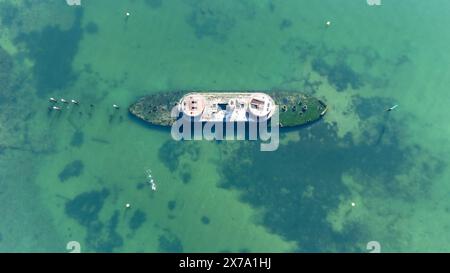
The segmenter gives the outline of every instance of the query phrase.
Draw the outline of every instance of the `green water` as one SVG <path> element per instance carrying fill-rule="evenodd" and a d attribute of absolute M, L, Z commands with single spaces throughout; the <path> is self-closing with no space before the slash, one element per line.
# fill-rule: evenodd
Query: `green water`
<path fill-rule="evenodd" d="M 69 6 L 63 1 L 0 0 L 0 201 L 2 205 L 0 225 L 0 252 L 65 252 L 68 241 L 79 241 L 82 252 L 277 252 L 334 251 L 365 252 L 368 241 L 379 241 L 384 252 L 450 252 L 450 223 L 449 178 L 450 128 L 447 124 L 450 77 L 448 70 L 450 61 L 450 3 L 446 1 L 381 0 L 382 6 L 370 6 L 363 0 L 342 1 L 208 0 L 81 0 L 82 6 Z M 256 142 L 174 142 L 168 130 L 149 127 L 127 114 L 127 106 L 143 95 L 161 91 L 200 89 L 287 89 L 308 92 L 326 101 L 330 109 L 323 120 L 309 127 L 281 132 L 281 146 L 276 152 L 261 152 Z M 76 99 L 81 105 L 67 105 L 60 113 L 48 110 L 48 97 Z M 146 177 L 150 168 L 159 190 L 152 191 Z M 397 103 L 398 108 L 388 114 L 383 110 Z M 121 105 L 120 110 L 114 110 L 112 104 Z"/>

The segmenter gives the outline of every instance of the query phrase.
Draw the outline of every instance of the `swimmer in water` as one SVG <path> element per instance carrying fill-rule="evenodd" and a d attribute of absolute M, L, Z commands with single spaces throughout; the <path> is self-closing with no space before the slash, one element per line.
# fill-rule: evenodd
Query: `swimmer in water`
<path fill-rule="evenodd" d="M 397 108 L 399 106 L 397 104 L 385 110 L 388 112 L 393 110 Z"/>

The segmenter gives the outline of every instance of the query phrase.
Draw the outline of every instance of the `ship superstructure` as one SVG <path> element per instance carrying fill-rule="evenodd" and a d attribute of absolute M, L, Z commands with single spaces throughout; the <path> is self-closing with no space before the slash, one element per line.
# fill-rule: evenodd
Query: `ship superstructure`
<path fill-rule="evenodd" d="M 270 96 L 264 93 L 231 93 L 210 92 L 206 93 L 189 93 L 182 97 L 179 103 L 179 111 L 190 117 L 193 117 L 202 122 L 217 122 L 221 121 L 234 122 L 243 122 L 256 120 L 256 118 L 264 119 L 268 119 L 273 115 L 276 110 L 276 104 Z"/>

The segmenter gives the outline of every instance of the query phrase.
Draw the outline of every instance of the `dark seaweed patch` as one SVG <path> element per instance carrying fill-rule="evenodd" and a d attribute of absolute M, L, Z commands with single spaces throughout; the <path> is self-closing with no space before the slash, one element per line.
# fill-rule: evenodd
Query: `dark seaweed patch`
<path fill-rule="evenodd" d="M 235 19 L 225 12 L 220 9 L 214 9 L 202 6 L 198 6 L 193 8 L 191 13 L 186 20 L 187 24 L 191 26 L 194 30 L 195 34 L 198 39 L 201 39 L 205 37 L 209 37 L 219 42 L 224 42 L 227 38 L 227 34 L 235 25 Z"/>
<path fill-rule="evenodd" d="M 275 12 L 275 7 L 276 9 L 275 3 L 274 5 L 273 1 L 269 1 L 268 6 L 268 8 L 271 13 Z"/>
<path fill-rule="evenodd" d="M 162 235 L 159 238 L 159 250 L 160 252 L 169 253 L 182 253 L 183 251 L 183 246 L 181 241 L 178 237 L 173 234 L 169 233 L 170 234 Z"/>
<path fill-rule="evenodd" d="M 18 8 L 12 4 L 8 2 L 3 2 L 1 3 L 0 4 L 0 17 L 2 26 L 7 27 L 11 27 L 14 23 L 15 19 L 16 19 L 19 12 Z"/>
<path fill-rule="evenodd" d="M 78 44 L 82 37 L 81 19 L 82 15 L 82 9 L 73 9 L 76 14 L 76 18 L 72 27 L 66 31 L 62 30 L 58 27 L 54 26 L 48 26 L 38 32 L 36 31 L 28 34 L 22 33 L 16 38 L 15 42 L 21 43 L 25 43 L 28 49 L 28 54 L 30 58 L 34 60 L 33 73 L 35 77 L 38 95 L 43 96 L 51 92 L 59 89 L 63 89 L 77 77 L 72 69 L 72 62 L 78 50 Z"/>
<path fill-rule="evenodd" d="M 209 218 L 206 216 L 202 216 L 201 218 L 201 222 L 206 225 L 208 225 L 210 222 L 210 218 Z"/>
<path fill-rule="evenodd" d="M 133 215 L 130 219 L 129 224 L 130 229 L 134 231 L 141 227 L 142 225 L 146 220 L 146 215 L 143 211 L 138 209 L 138 210 L 135 211 Z"/>
<path fill-rule="evenodd" d="M 190 171 L 190 162 L 199 160 L 200 154 L 200 147 L 193 142 L 187 141 L 177 141 L 169 140 L 163 144 L 159 150 L 158 154 L 161 161 L 173 172 L 178 170 L 178 174 L 184 184 L 186 184 L 190 182 L 192 178 L 192 175 Z M 180 168 L 180 157 L 184 154 L 189 155 L 189 163 L 183 162 Z"/>
<path fill-rule="evenodd" d="M 292 25 L 292 21 L 288 19 L 283 19 L 280 24 L 279 27 L 280 30 L 283 30 L 291 27 Z"/>
<path fill-rule="evenodd" d="M 94 34 L 98 33 L 98 26 L 97 24 L 93 22 L 90 22 L 86 25 L 85 30 L 86 32 L 90 34 Z"/>
<path fill-rule="evenodd" d="M 191 6 L 191 13 L 186 18 L 186 23 L 193 28 L 195 34 L 198 39 L 206 38 L 210 38 L 217 42 L 224 43 L 227 39 L 228 34 L 236 25 L 237 20 L 250 20 L 254 18 L 256 13 L 254 4 L 250 1 L 220 1 L 198 0 L 192 0 L 187 2 L 189 2 Z"/>
<path fill-rule="evenodd" d="M 0 46 L 0 100 L 0 104 L 6 101 L 5 93 L 6 94 L 10 93 L 8 92 L 11 88 L 13 77 L 12 78 L 13 72 L 14 64 L 12 56 L 10 55 Z"/>
<path fill-rule="evenodd" d="M 109 220 L 106 225 L 100 222 L 96 222 L 89 226 L 86 238 L 86 242 L 89 247 L 97 252 L 113 252 L 114 249 L 123 245 L 123 238 L 118 234 L 116 230 L 119 220 L 120 213 L 116 210 Z"/>
<path fill-rule="evenodd" d="M 264 153 L 260 152 L 257 143 L 240 143 L 240 150 L 228 156 L 225 162 L 221 162 L 223 181 L 221 185 L 226 188 L 233 187 L 242 191 L 242 200 L 258 208 L 263 208 L 262 223 L 270 230 L 289 240 L 297 241 L 301 251 L 313 252 L 326 251 L 360 251 L 368 240 L 367 227 L 359 223 L 347 224 L 341 232 L 335 232 L 327 220 L 328 213 L 339 205 L 342 198 L 349 197 L 349 190 L 341 181 L 342 175 L 347 172 L 355 172 L 365 187 L 365 192 L 374 194 L 376 192 L 413 203 L 415 197 L 427 192 L 424 181 L 416 181 L 417 185 L 403 185 L 393 182 L 401 170 L 408 169 L 408 158 L 412 158 L 419 152 L 412 149 L 400 148 L 395 134 L 390 134 L 388 143 L 380 145 L 371 145 L 372 140 L 359 144 L 354 144 L 350 135 L 342 139 L 337 138 L 335 127 L 320 123 L 307 129 L 306 135 L 311 135 L 298 142 L 280 146 L 276 152 Z M 370 177 L 376 177 L 382 184 L 372 185 Z M 277 162 L 283 162 L 283 164 L 273 164 Z"/>
<path fill-rule="evenodd" d="M 74 219 L 83 226 L 87 228 L 86 242 L 88 247 L 93 250 L 99 252 L 112 252 L 115 248 L 123 245 L 123 239 L 116 231 L 119 220 L 120 213 L 116 210 L 109 220 L 105 223 L 101 222 L 99 218 L 99 214 L 103 206 L 106 199 L 109 195 L 109 190 L 105 189 L 82 193 L 77 196 L 73 199 L 66 202 L 65 211 L 69 217 Z"/>
<path fill-rule="evenodd" d="M 109 192 L 107 189 L 103 189 L 99 191 L 94 191 L 82 193 L 66 203 L 65 207 L 65 211 L 68 216 L 76 220 L 83 226 L 89 226 L 95 222 L 98 222 L 98 214 L 102 208 L 105 200 L 109 196 Z"/>
<path fill-rule="evenodd" d="M 160 159 L 165 165 L 168 168 L 172 171 L 175 171 L 179 166 L 180 160 L 180 156 L 186 153 L 186 154 L 190 155 L 191 159 L 194 161 L 198 160 L 200 151 L 198 146 L 195 145 L 195 144 L 184 141 L 180 141 L 168 140 L 163 144 L 159 150 L 158 155 Z"/>
<path fill-rule="evenodd" d="M 392 99 L 384 98 L 366 98 L 358 96 L 353 97 L 353 105 L 355 106 L 355 110 L 358 115 L 361 119 L 365 120 L 371 117 L 383 114 L 387 108 L 391 107 L 394 103 Z"/>
<path fill-rule="evenodd" d="M 168 200 L 167 206 L 170 211 L 173 211 L 176 207 L 176 201 L 174 200 L 170 200 L 169 202 Z"/>
<path fill-rule="evenodd" d="M 190 145 L 187 147 L 186 148 L 186 152 L 189 154 L 192 161 L 197 161 L 199 159 L 200 155 L 200 149 L 194 144 L 195 145 Z"/>
<path fill-rule="evenodd" d="M 327 77 L 328 82 L 335 87 L 337 91 L 343 91 L 350 87 L 354 89 L 358 89 L 364 85 L 361 76 L 356 73 L 350 66 L 343 62 L 339 62 L 335 64 L 331 65 L 322 59 L 316 58 L 311 62 L 312 69 L 322 76 Z"/>
<path fill-rule="evenodd" d="M 394 63 L 396 66 L 400 66 L 411 62 L 411 59 L 405 54 L 403 54 L 398 57 L 397 58 Z"/>
<path fill-rule="evenodd" d="M 74 160 L 66 165 L 62 171 L 60 172 L 58 176 L 60 181 L 63 182 L 73 177 L 77 177 L 80 176 L 83 171 L 84 167 L 84 165 L 82 161 L 80 160 Z"/>
<path fill-rule="evenodd" d="M 153 9 L 156 9 L 161 7 L 162 5 L 162 0 L 145 0 L 145 3 L 150 7 Z"/>
<path fill-rule="evenodd" d="M 190 182 L 192 178 L 192 174 L 190 172 L 186 171 L 182 171 L 180 174 L 182 182 L 185 184 L 189 183 Z"/>
<path fill-rule="evenodd" d="M 136 188 L 136 189 L 140 190 L 144 188 L 147 183 L 141 182 L 139 183 L 137 183 Z"/>
<path fill-rule="evenodd" d="M 81 147 L 84 142 L 84 135 L 82 131 L 77 130 L 72 136 L 70 143 L 71 146 L 76 147 Z"/>
<path fill-rule="evenodd" d="M 306 40 L 299 38 L 291 38 L 280 49 L 292 58 L 292 66 L 296 68 L 300 65 L 306 62 L 310 62 L 313 71 L 325 78 L 337 91 L 343 91 L 349 88 L 357 89 L 369 85 L 375 89 L 385 88 L 389 83 L 389 79 L 388 75 L 395 72 L 399 65 L 407 63 L 408 57 L 403 51 L 398 57 L 399 61 L 393 61 L 391 56 L 384 58 L 374 48 L 368 47 L 346 48 L 346 47 L 337 49 L 329 48 L 327 44 L 319 43 L 312 43 Z M 285 84 L 289 84 L 293 82 L 302 82 L 309 77 L 309 71 L 302 75 L 286 76 Z M 382 73 L 375 71 L 383 71 Z"/>
<path fill-rule="evenodd" d="M 172 141 L 168 141 L 163 144 L 159 150 L 158 154 L 160 159 L 168 169 L 172 171 L 176 170 L 179 164 L 179 158 L 182 154 L 183 153 L 182 142 Z"/>

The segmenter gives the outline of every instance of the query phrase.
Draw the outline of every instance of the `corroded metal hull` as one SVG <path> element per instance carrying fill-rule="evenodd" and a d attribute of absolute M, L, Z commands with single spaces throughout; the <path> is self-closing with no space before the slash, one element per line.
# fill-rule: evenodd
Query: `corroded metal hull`
<path fill-rule="evenodd" d="M 130 113 L 143 120 L 151 124 L 163 126 L 171 126 L 175 120 L 171 115 L 171 111 L 173 107 L 180 103 L 180 99 L 187 94 L 192 92 L 208 94 L 211 93 L 235 93 L 237 94 L 262 92 L 269 95 L 278 106 L 280 127 L 291 127 L 303 125 L 313 122 L 321 118 L 327 112 L 327 107 L 325 103 L 316 98 L 299 92 L 283 91 L 176 91 L 172 92 L 165 92 L 148 95 L 141 98 L 129 107 Z"/>

